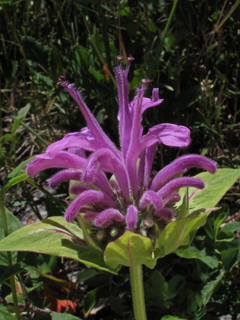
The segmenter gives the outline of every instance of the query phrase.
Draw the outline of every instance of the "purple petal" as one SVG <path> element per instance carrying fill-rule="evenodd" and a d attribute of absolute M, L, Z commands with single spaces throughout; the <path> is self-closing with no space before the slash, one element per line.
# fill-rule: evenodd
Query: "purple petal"
<path fill-rule="evenodd" d="M 179 194 L 175 193 L 168 195 L 167 196 L 163 198 L 163 205 L 166 206 L 170 204 L 175 203 L 179 201 L 180 201 L 181 198 Z"/>
<path fill-rule="evenodd" d="M 68 222 L 72 222 L 78 213 L 81 209 L 81 207 L 87 204 L 96 203 L 100 203 L 98 202 L 105 204 L 106 206 L 116 208 L 116 205 L 112 198 L 110 197 L 106 194 L 100 191 L 90 190 L 86 191 L 85 191 L 75 198 L 68 208 L 67 209 L 65 213 L 65 220 Z"/>
<path fill-rule="evenodd" d="M 144 179 L 144 185 L 145 189 L 149 189 L 149 182 L 152 166 L 153 161 L 156 153 L 156 146 L 155 144 L 150 147 L 146 149 L 146 158 L 145 162 Z"/>
<path fill-rule="evenodd" d="M 103 211 L 98 215 L 95 221 L 95 226 L 98 227 L 105 229 L 106 228 L 113 224 L 114 224 L 115 220 L 117 222 L 121 222 L 121 223 L 125 221 L 125 216 L 118 211 L 118 210 L 110 208 Z"/>
<path fill-rule="evenodd" d="M 170 194 L 176 190 L 182 187 L 194 187 L 199 189 L 203 189 L 205 185 L 204 186 L 204 182 L 200 179 L 196 178 L 184 177 L 180 177 L 182 178 L 178 178 L 174 179 L 168 183 L 162 188 L 157 192 L 157 195 L 161 197 L 164 197 Z"/>
<path fill-rule="evenodd" d="M 99 214 L 99 212 L 89 212 L 84 215 L 84 219 L 86 222 L 90 222 L 94 221 Z"/>
<path fill-rule="evenodd" d="M 68 180 L 74 180 L 79 181 L 81 180 L 82 172 L 75 170 L 62 170 L 57 173 L 48 180 L 49 184 L 49 186 L 53 189 L 57 187 L 61 182 Z"/>
<path fill-rule="evenodd" d="M 85 167 L 82 178 L 85 183 L 90 184 L 94 183 L 96 176 L 100 171 L 104 171 L 113 173 L 121 189 L 124 196 L 125 196 L 128 202 L 129 198 L 129 186 L 128 177 L 126 173 L 125 166 L 123 161 L 121 162 L 117 156 L 112 152 L 109 149 L 103 148 L 96 151 L 90 156 L 88 161 Z"/>
<path fill-rule="evenodd" d="M 158 88 L 154 88 L 152 92 L 152 100 L 148 98 L 143 98 L 142 102 L 141 113 L 143 114 L 144 111 L 149 108 L 152 107 L 156 106 L 162 103 L 163 101 L 163 99 L 159 99 L 159 94 L 158 96 L 159 90 Z"/>
<path fill-rule="evenodd" d="M 143 184 L 144 177 L 144 173 L 146 157 L 146 150 L 148 149 L 144 150 L 140 157 L 138 164 L 138 168 L 137 172 L 138 178 L 138 182 L 139 186 L 142 186 Z"/>
<path fill-rule="evenodd" d="M 116 78 L 118 86 L 119 111 L 118 115 L 119 123 L 119 132 L 121 147 L 123 153 L 124 159 L 126 156 L 130 139 L 130 133 L 132 125 L 132 117 L 129 110 L 128 101 L 128 86 L 127 75 L 124 71 L 121 65 L 118 65 L 115 70 Z"/>
<path fill-rule="evenodd" d="M 86 120 L 87 124 L 87 126 L 90 132 L 92 137 L 94 138 L 95 142 L 98 147 L 103 148 L 103 147 L 108 148 L 117 154 L 119 152 L 116 147 L 113 143 L 103 131 L 97 121 L 92 114 L 84 102 L 80 92 L 73 84 L 69 84 L 68 81 L 62 81 L 64 82 L 60 82 L 60 84 L 71 96 L 79 106 Z"/>
<path fill-rule="evenodd" d="M 173 213 L 171 209 L 167 208 L 165 208 L 158 210 L 154 210 L 152 213 L 153 217 L 156 218 L 160 218 L 160 217 L 165 219 L 166 220 L 171 220 L 173 217 Z"/>
<path fill-rule="evenodd" d="M 46 153 L 39 155 L 36 156 L 35 159 L 28 164 L 27 171 L 28 176 L 33 176 L 42 171 L 49 168 L 63 168 L 82 169 L 86 161 L 85 159 L 81 158 L 76 155 L 63 151 L 60 152 L 56 154 L 50 155 Z"/>
<path fill-rule="evenodd" d="M 156 106 L 162 103 L 163 101 L 163 99 L 159 99 L 159 95 L 158 94 L 159 90 L 158 88 L 154 88 L 152 92 L 152 96 L 153 96 L 152 100 L 148 98 L 144 97 L 142 98 L 140 110 L 140 123 L 142 119 L 142 115 L 146 109 Z M 135 113 L 136 108 L 137 108 L 139 96 L 137 95 L 136 95 L 129 105 L 130 112 L 132 116 L 132 118 Z M 152 80 L 146 79 L 141 80 L 144 81 L 142 82 L 146 85 Z M 145 81 L 142 80 L 147 80 Z"/>
<path fill-rule="evenodd" d="M 163 203 L 161 198 L 153 191 L 151 190 L 145 191 L 141 198 L 139 202 L 139 210 L 144 211 L 147 207 L 149 205 L 153 205 L 156 209 L 160 209 L 163 207 Z"/>
<path fill-rule="evenodd" d="M 65 149 L 72 148 L 81 148 L 89 151 L 93 151 L 97 149 L 98 145 L 95 140 L 91 135 L 91 134 L 87 128 L 82 128 L 81 132 L 77 132 L 69 133 L 66 135 L 60 140 L 53 143 L 46 149 L 46 153 L 50 154 L 54 154 Z"/>
<path fill-rule="evenodd" d="M 136 167 L 137 161 L 138 158 L 141 153 L 139 150 L 140 140 L 141 142 L 142 137 L 141 116 L 141 107 L 144 91 L 146 87 L 144 86 L 145 87 L 139 89 L 138 92 L 136 106 L 134 112 L 133 125 L 132 123 L 131 134 L 130 143 L 126 159 L 127 170 L 129 175 L 131 185 L 133 193 L 133 194 L 136 198 L 138 191 L 138 180 Z M 142 151 L 144 150 L 143 148 Z"/>
<path fill-rule="evenodd" d="M 89 188 L 79 185 L 75 185 L 71 187 L 69 193 L 72 194 L 80 194 L 84 192 L 85 191 L 90 190 Z"/>
<path fill-rule="evenodd" d="M 85 150 L 83 148 L 75 147 L 70 147 L 66 150 L 70 153 L 72 153 L 78 155 L 78 156 L 84 158 L 84 159 L 88 158 L 86 156 Z"/>
<path fill-rule="evenodd" d="M 155 143 L 160 142 L 168 146 L 177 147 L 187 147 L 190 143 L 190 131 L 187 127 L 183 126 L 179 126 L 174 124 L 164 123 L 157 125 L 149 129 L 148 133 L 142 138 L 140 150 L 141 151 Z"/>
<path fill-rule="evenodd" d="M 102 191 L 106 193 L 111 197 L 115 196 L 109 184 L 109 182 L 107 178 L 103 172 L 99 172 L 96 177 L 94 184 L 97 187 Z"/>
<path fill-rule="evenodd" d="M 81 181 L 82 179 L 82 173 L 81 171 L 73 170 L 62 170 L 49 179 L 49 184 L 51 188 L 56 188 L 59 183 L 66 180 L 72 180 Z M 104 173 L 101 172 L 96 175 L 94 185 L 102 191 L 106 193 L 110 196 L 114 196 L 114 194 L 109 184 L 109 182 Z"/>
<path fill-rule="evenodd" d="M 138 216 L 138 212 L 137 208 L 133 205 L 130 205 L 127 210 L 126 221 L 127 229 L 131 231 L 134 231 L 136 229 L 137 225 Z"/>
<path fill-rule="evenodd" d="M 149 189 L 149 184 L 151 171 L 152 165 L 156 152 L 156 145 L 154 145 L 150 147 L 144 150 L 144 151 L 141 155 L 138 167 L 138 182 L 140 186 L 143 184 L 145 190 Z"/>
<path fill-rule="evenodd" d="M 119 55 L 118 54 L 117 59 L 120 61 L 124 60 L 124 57 Z"/>
<path fill-rule="evenodd" d="M 153 180 L 151 187 L 151 189 L 156 191 L 161 188 L 173 177 L 178 174 L 183 173 L 189 168 L 194 167 L 198 167 L 206 170 L 211 173 L 215 173 L 217 168 L 215 162 L 207 158 L 200 155 L 187 155 L 178 158 L 171 163 L 165 167 L 157 174 Z"/>

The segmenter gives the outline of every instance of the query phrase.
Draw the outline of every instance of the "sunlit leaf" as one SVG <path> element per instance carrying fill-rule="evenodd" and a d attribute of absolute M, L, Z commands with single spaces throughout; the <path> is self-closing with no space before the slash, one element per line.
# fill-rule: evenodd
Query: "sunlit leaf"
<path fill-rule="evenodd" d="M 237 180 L 240 176 L 240 169 L 218 169 L 215 174 L 211 174 L 207 172 L 204 172 L 194 176 L 203 180 L 205 184 L 205 188 L 201 190 L 193 188 L 189 188 L 189 194 L 190 198 L 189 203 L 189 213 L 201 209 L 214 208 L 223 196 Z M 185 191 L 185 188 L 182 188 L 179 193 L 182 197 Z"/>
<path fill-rule="evenodd" d="M 113 269 L 120 269 L 122 265 L 127 266 L 135 266 L 143 264 L 147 266 L 152 269 L 156 263 L 152 256 L 152 250 L 153 252 L 152 244 L 150 239 L 137 234 L 133 233 L 127 230 L 123 235 L 114 241 L 111 242 L 107 245 L 104 256 L 105 261 L 108 266 Z"/>
<path fill-rule="evenodd" d="M 7 220 L 8 232 L 10 234 L 19 229 L 20 227 L 21 229 L 21 225 L 18 219 L 6 208 L 5 207 L 5 212 Z M 0 264 L 3 265 L 8 265 L 9 263 L 8 255 L 7 252 L 0 252 Z M 5 236 L 2 219 L 2 214 L 0 214 L 0 240 L 4 239 L 5 237 Z M 13 263 L 16 263 L 17 261 L 17 254 L 15 251 L 12 255 Z"/>
<path fill-rule="evenodd" d="M 207 216 L 209 213 L 208 211 L 203 213 L 199 212 L 194 212 L 186 217 L 185 218 L 181 218 L 168 224 L 165 228 L 156 239 L 156 257 L 163 257 L 168 254 L 176 250 L 182 246 L 186 247 L 190 245 L 192 240 L 191 233 L 195 231 L 206 223 Z"/>
<path fill-rule="evenodd" d="M 11 234 L 0 242 L 0 251 L 28 251 L 64 257 L 76 260 L 102 270 L 114 273 L 114 270 L 110 270 L 105 264 L 101 253 L 90 246 L 84 241 L 81 229 L 75 224 L 66 222 L 63 217 L 51 217 L 53 218 L 46 219 L 24 227 Z"/>

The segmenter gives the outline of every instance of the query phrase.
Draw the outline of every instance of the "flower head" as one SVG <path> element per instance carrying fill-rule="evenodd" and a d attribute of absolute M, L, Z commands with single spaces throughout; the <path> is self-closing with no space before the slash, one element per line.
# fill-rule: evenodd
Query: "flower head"
<path fill-rule="evenodd" d="M 174 204 L 180 200 L 180 196 L 175 192 L 182 187 L 194 187 L 200 189 L 204 188 L 204 183 L 200 179 L 188 177 L 178 177 L 191 167 L 203 168 L 213 174 L 216 170 L 216 166 L 213 161 L 199 155 L 187 155 L 178 158 L 158 172 L 153 179 L 151 172 L 153 162 L 158 144 L 181 148 L 186 147 L 190 144 L 190 131 L 187 127 L 166 123 L 162 123 L 151 128 L 144 135 L 141 123 L 143 113 L 147 109 L 161 104 L 163 100 L 159 98 L 159 90 L 155 87 L 152 92 L 152 99 L 144 97 L 144 93 L 150 80 L 144 79 L 136 94 L 135 98 L 129 104 L 128 97 L 128 86 L 127 75 L 132 58 L 129 57 L 125 71 L 120 61 L 115 69 L 118 88 L 119 110 L 118 114 L 119 126 L 119 133 L 121 150 L 119 150 L 104 132 L 84 102 L 80 92 L 74 85 L 61 78 L 60 84 L 71 96 L 79 106 L 88 125 L 79 132 L 70 133 L 60 140 L 50 145 L 42 155 L 38 155 L 28 166 L 27 171 L 28 175 L 32 176 L 45 169 L 54 167 L 63 169 L 53 176 L 49 181 L 50 186 L 54 188 L 61 182 L 65 180 L 75 180 L 76 184 L 71 186 L 70 193 L 77 195 L 66 211 L 65 219 L 71 223 L 79 212 L 83 213 L 85 221 L 91 223 L 100 229 L 106 229 L 113 225 L 118 227 L 122 230 L 138 231 L 154 224 L 168 221 L 178 216 L 174 208 Z M 112 177 L 109 181 L 105 172 L 112 173 Z M 90 156 L 86 156 L 85 151 L 90 152 Z"/>

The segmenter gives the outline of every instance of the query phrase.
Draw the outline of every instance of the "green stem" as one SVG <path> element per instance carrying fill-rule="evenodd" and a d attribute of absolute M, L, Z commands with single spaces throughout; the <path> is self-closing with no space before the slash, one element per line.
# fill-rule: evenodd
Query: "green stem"
<path fill-rule="evenodd" d="M 19 320 L 20 319 L 20 315 L 18 305 L 17 295 L 16 291 L 14 275 L 10 277 L 10 282 L 13 299 L 16 317 L 17 320 Z M 4 202 L 4 195 L 1 195 L 0 200 L 0 209 L 2 217 L 2 220 L 5 237 L 7 237 L 9 233 L 8 232 L 7 220 L 5 211 Z M 11 252 L 7 252 L 9 266 L 13 265 Z"/>
<path fill-rule="evenodd" d="M 167 22 L 167 23 L 162 34 L 160 45 L 160 49 L 161 48 L 167 32 L 169 28 L 173 15 L 174 12 L 176 8 L 178 1 L 179 0 L 175 0 L 172 8 L 168 19 Z"/>
<path fill-rule="evenodd" d="M 146 315 L 145 306 L 144 295 L 143 282 L 142 269 L 142 265 L 136 265 L 138 266 L 134 266 L 130 267 L 130 279 L 132 292 L 132 296 L 134 312 L 135 320 L 147 320 Z"/>

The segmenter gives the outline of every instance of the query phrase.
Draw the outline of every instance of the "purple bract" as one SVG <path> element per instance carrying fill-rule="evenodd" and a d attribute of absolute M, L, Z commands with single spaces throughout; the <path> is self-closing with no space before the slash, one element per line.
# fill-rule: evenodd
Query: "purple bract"
<path fill-rule="evenodd" d="M 182 187 L 194 187 L 200 189 L 204 188 L 204 183 L 200 179 L 188 177 L 178 177 L 191 167 L 203 168 L 213 174 L 216 170 L 216 164 L 211 160 L 199 155 L 188 155 L 180 157 L 162 169 L 153 177 L 151 173 L 152 166 L 156 151 L 157 145 L 161 143 L 168 146 L 183 148 L 190 144 L 190 132 L 188 128 L 174 124 L 164 123 L 155 126 L 149 129 L 147 134 L 143 135 L 143 129 L 141 125 L 142 115 L 146 109 L 160 104 L 163 100 L 159 98 L 159 90 L 155 87 L 152 92 L 152 100 L 143 96 L 150 80 L 144 78 L 133 101 L 129 103 L 128 98 L 128 86 L 127 75 L 132 58 L 129 57 L 125 71 L 119 61 L 116 70 L 116 78 L 118 86 L 119 110 L 118 114 L 119 126 L 119 132 L 121 149 L 120 151 L 103 131 L 95 118 L 85 104 L 80 92 L 74 85 L 62 79 L 60 84 L 72 97 L 79 106 L 88 125 L 79 132 L 70 133 L 60 140 L 50 145 L 44 154 L 38 156 L 28 165 L 27 172 L 30 177 L 48 168 L 64 168 L 49 180 L 50 187 L 55 188 L 61 182 L 65 180 L 73 180 L 77 182 L 71 186 L 70 193 L 77 195 L 66 211 L 65 218 L 68 222 L 72 222 L 78 213 L 82 213 L 86 222 L 91 223 L 97 227 L 103 229 L 113 226 L 137 232 L 154 224 L 163 221 L 168 221 L 178 216 L 174 205 L 181 197 L 175 192 Z M 105 172 L 112 173 L 112 178 L 108 180 Z M 85 151 L 91 152 L 90 156 L 86 157 Z"/>

